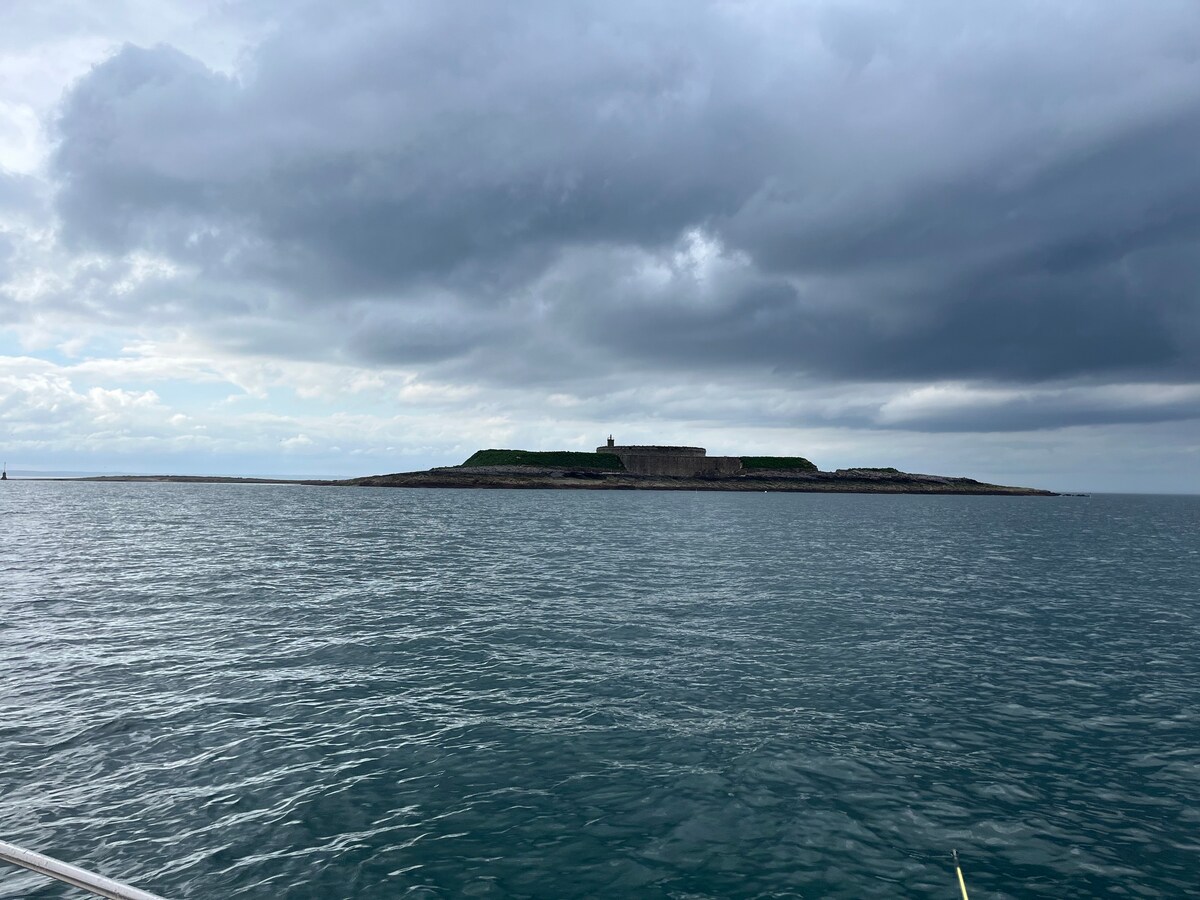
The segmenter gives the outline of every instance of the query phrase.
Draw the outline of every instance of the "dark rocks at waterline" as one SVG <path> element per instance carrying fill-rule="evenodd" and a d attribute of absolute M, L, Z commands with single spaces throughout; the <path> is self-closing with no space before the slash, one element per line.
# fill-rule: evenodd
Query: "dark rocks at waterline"
<path fill-rule="evenodd" d="M 677 477 L 582 469 L 557 469 L 522 466 L 439 467 L 423 472 L 400 473 L 352 479 L 337 483 L 352 486 L 393 487 L 536 489 L 647 490 L 775 492 L 827 492 L 1057 496 L 1054 492 L 1033 488 L 988 484 L 968 478 L 906 473 L 891 470 L 849 469 L 832 472 L 798 472 L 794 470 L 754 470 L 727 477 Z"/>

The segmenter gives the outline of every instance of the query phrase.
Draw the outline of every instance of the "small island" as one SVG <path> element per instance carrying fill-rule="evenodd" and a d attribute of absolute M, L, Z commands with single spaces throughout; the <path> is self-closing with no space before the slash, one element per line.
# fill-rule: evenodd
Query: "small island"
<path fill-rule="evenodd" d="M 454 488 L 809 492 L 896 493 L 1056 496 L 1054 491 L 990 484 L 968 478 L 907 473 L 891 468 L 855 468 L 824 472 L 803 456 L 775 456 L 709 457 L 703 447 L 616 444 L 611 435 L 606 444 L 591 452 L 491 449 L 478 451 L 460 465 L 425 471 L 363 477 L 332 483 L 355 486 Z"/>

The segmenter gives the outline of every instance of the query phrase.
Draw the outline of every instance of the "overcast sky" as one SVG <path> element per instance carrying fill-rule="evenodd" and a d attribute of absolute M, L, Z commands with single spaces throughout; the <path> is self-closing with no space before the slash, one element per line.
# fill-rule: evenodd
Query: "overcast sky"
<path fill-rule="evenodd" d="M 824 468 L 874 464 L 1060 489 L 1200 492 L 1200 11 L 1196 0 L 946 2 L 541 2 L 52 2 L 6 5 L 0 40 L 0 453 L 12 469 L 340 476 L 457 464 L 477 447 L 592 448 L 611 432 L 622 442 L 701 444 L 714 453 L 803 454 Z"/>

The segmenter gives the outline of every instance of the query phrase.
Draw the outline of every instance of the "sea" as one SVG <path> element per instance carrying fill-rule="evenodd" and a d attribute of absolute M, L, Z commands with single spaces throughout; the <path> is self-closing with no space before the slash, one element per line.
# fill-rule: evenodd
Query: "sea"
<path fill-rule="evenodd" d="M 171 898 L 948 898 L 961 896 L 950 853 L 957 849 L 970 898 L 1175 898 L 1200 895 L 1200 496 L 1050 497 L 375 489 L 277 485 L 13 482 L 0 484 L 0 837 Z M 78 891 L 0 864 L 0 898 L 81 898 Z"/>

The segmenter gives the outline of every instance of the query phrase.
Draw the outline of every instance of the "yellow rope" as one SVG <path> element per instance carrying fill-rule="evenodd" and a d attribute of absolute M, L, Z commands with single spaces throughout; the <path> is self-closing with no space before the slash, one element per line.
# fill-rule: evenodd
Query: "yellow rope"
<path fill-rule="evenodd" d="M 969 900 L 964 879 L 958 859 L 957 850 L 953 850 L 952 853 L 958 880 L 963 900 Z"/>

